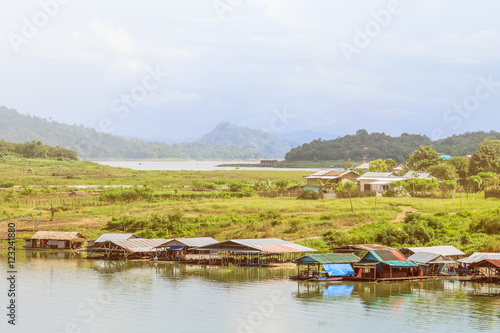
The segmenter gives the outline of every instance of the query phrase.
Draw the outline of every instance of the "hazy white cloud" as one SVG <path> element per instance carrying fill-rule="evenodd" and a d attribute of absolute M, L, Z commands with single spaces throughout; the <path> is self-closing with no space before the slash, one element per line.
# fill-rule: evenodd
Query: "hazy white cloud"
<path fill-rule="evenodd" d="M 0 103 L 23 112 L 68 122 L 97 126 L 97 120 L 107 113 L 113 100 L 142 82 L 149 68 L 159 67 L 170 75 L 136 110 L 140 117 L 121 122 L 115 132 L 144 137 L 161 135 L 165 132 L 197 136 L 224 120 L 268 127 L 274 107 L 286 105 L 297 115 L 284 131 L 306 129 L 343 135 L 358 129 L 431 133 L 434 127 L 445 127 L 446 133 L 454 131 L 441 118 L 454 101 L 459 101 L 472 92 L 479 76 L 492 76 L 500 82 L 500 32 L 497 14 L 500 10 L 500 3 L 496 1 L 439 0 L 401 1 L 405 9 L 391 17 L 391 22 L 370 39 L 369 45 L 353 55 L 351 63 L 347 63 L 339 47 L 341 43 L 354 43 L 358 31 L 374 20 L 373 15 L 388 8 L 389 0 L 361 1 L 327 0 L 244 0 L 221 21 L 210 0 L 165 1 L 89 0 L 69 4 L 17 54 L 10 47 L 6 34 L 12 31 L 20 33 L 24 18 L 30 18 L 40 6 L 27 1 L 3 2 L 0 7 L 0 70 L 7 79 L 0 83 Z M 500 96 L 500 89 L 483 103 L 474 120 L 463 124 L 459 131 L 482 129 L 489 131 L 500 118 L 496 111 Z"/>
<path fill-rule="evenodd" d="M 201 100 L 202 96 L 196 92 L 190 91 L 186 92 L 174 91 L 165 91 L 161 93 L 154 92 L 150 94 L 148 98 L 145 102 L 146 105 L 153 106 L 162 106 L 168 104 L 182 102 L 193 102 Z"/>
<path fill-rule="evenodd" d="M 130 36 L 125 29 L 116 26 L 109 22 L 104 21 L 100 20 L 94 20 L 89 22 L 89 26 L 94 33 L 95 33 L 97 38 L 102 40 L 104 44 L 109 50 L 118 54 L 125 55 L 134 55 L 137 51 L 137 47 Z"/>

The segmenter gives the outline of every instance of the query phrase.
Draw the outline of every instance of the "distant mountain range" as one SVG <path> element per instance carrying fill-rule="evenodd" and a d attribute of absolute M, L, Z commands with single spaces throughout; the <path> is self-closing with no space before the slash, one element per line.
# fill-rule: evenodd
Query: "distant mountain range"
<path fill-rule="evenodd" d="M 103 133 L 91 128 L 75 125 L 70 125 L 53 121 L 49 121 L 40 117 L 21 114 L 15 110 L 0 106 L 0 138 L 10 142 L 20 143 L 35 140 L 51 146 L 59 145 L 64 148 L 75 150 L 82 159 L 145 159 L 176 158 L 200 160 L 244 160 L 265 158 L 282 159 L 291 148 L 289 144 L 279 139 L 272 134 L 237 126 L 226 122 L 219 124 L 212 132 L 201 137 L 198 141 L 170 144 L 133 139 L 128 139 L 115 135 Z"/>
<path fill-rule="evenodd" d="M 236 125 L 228 122 L 220 122 L 213 131 L 199 138 L 198 141 L 208 143 L 214 145 L 234 145 L 262 153 L 264 156 L 272 158 L 273 157 L 283 158 L 285 155 L 292 147 L 289 143 L 282 140 L 273 134 L 266 132 Z"/>
<path fill-rule="evenodd" d="M 332 134 L 309 131 L 300 131 L 283 134 L 279 137 L 274 134 L 232 124 L 228 122 L 222 122 L 211 132 L 202 136 L 197 141 L 170 144 L 126 138 L 110 134 L 103 133 L 91 128 L 50 121 L 39 117 L 21 114 L 15 110 L 0 106 L 0 138 L 10 142 L 21 143 L 35 140 L 51 146 L 59 146 L 76 151 L 81 159 L 150 159 L 173 158 L 201 160 L 236 160 L 267 159 L 281 159 L 286 156 L 286 161 L 338 161 L 350 158 L 354 161 L 369 160 L 380 158 L 392 158 L 399 162 L 404 162 L 406 155 L 410 154 L 421 145 L 432 145 L 438 152 L 454 156 L 464 156 L 474 153 L 485 139 L 500 139 L 500 133 L 494 131 L 488 132 L 470 132 L 435 141 L 424 135 L 404 134 L 396 138 L 382 133 L 369 133 L 365 130 L 360 130 L 354 135 L 348 135 L 332 139 Z"/>

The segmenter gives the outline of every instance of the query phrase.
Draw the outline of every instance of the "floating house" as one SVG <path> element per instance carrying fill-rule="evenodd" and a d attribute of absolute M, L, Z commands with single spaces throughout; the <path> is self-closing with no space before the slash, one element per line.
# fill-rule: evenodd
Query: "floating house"
<path fill-rule="evenodd" d="M 292 261 L 297 264 L 298 270 L 298 275 L 293 279 L 315 281 L 325 281 L 337 279 L 339 280 L 348 276 L 355 276 L 355 273 L 351 265 L 352 264 L 357 262 L 361 259 L 352 253 L 325 253 L 321 254 L 308 254 Z M 323 266 L 323 270 L 319 269 Z"/>
<path fill-rule="evenodd" d="M 436 254 L 446 257 L 453 260 L 457 260 L 465 256 L 465 253 L 464 253 L 453 246 L 449 245 L 445 245 L 441 246 L 419 247 L 407 247 L 400 250 L 401 253 L 407 257 L 409 257 L 414 254 L 421 252 Z"/>
<path fill-rule="evenodd" d="M 359 279 L 372 280 L 405 280 L 423 276 L 423 270 L 418 268 L 418 264 L 408 259 L 396 249 L 386 249 L 382 250 L 370 250 L 363 256 L 359 262 L 352 265 Z"/>
<path fill-rule="evenodd" d="M 211 254 L 209 260 L 212 263 L 219 263 L 226 264 L 231 263 L 236 265 L 257 266 L 270 264 L 280 262 L 289 262 L 309 252 L 315 252 L 317 250 L 279 239 L 272 238 L 266 239 L 241 239 L 224 241 L 209 245 L 197 248 L 197 250 L 203 251 L 207 251 Z M 216 257 L 212 257 L 212 253 L 216 253 Z"/>
<path fill-rule="evenodd" d="M 26 239 L 26 248 L 32 248 L 55 249 L 76 249 L 82 247 L 83 243 L 87 241 L 85 236 L 78 232 L 67 232 L 45 231 L 38 231 L 30 239 Z"/>
<path fill-rule="evenodd" d="M 133 238 L 126 240 L 109 240 L 97 243 L 88 250 L 91 257 L 93 253 L 102 252 L 105 259 L 129 259 L 152 258 L 157 256 L 157 251 L 156 247 L 169 241 L 169 239 L 152 239 Z"/>
<path fill-rule="evenodd" d="M 443 275 L 456 274 L 459 264 L 451 259 L 445 256 L 438 254 L 434 253 L 422 252 L 418 252 L 408 257 L 408 260 L 412 261 L 418 264 L 421 264 L 420 267 L 424 271 L 424 275 Z"/>
<path fill-rule="evenodd" d="M 134 234 L 130 233 L 107 233 L 102 235 L 96 240 L 94 240 L 88 241 L 88 246 L 89 248 L 95 246 L 96 244 L 103 243 L 107 241 L 111 241 L 114 240 L 121 241 L 133 239 L 138 239 L 139 237 Z"/>
<path fill-rule="evenodd" d="M 477 269 L 478 268 L 480 269 L 480 273 L 478 277 L 480 279 L 485 280 L 488 282 L 500 282 L 500 259 L 483 259 L 471 264 L 471 268 Z"/>
<path fill-rule="evenodd" d="M 219 242 L 211 237 L 199 237 L 197 238 L 176 238 L 162 244 L 155 248 L 159 251 L 158 258 L 160 259 L 178 261 L 207 259 L 203 255 L 207 251 L 201 251 L 197 249 L 197 248 L 214 244 Z"/>
<path fill-rule="evenodd" d="M 480 262 L 481 261 L 487 259 L 500 260 L 500 253 L 490 253 L 478 252 L 474 252 L 473 254 L 468 257 L 457 260 L 461 263 L 465 265 L 469 265 Z"/>

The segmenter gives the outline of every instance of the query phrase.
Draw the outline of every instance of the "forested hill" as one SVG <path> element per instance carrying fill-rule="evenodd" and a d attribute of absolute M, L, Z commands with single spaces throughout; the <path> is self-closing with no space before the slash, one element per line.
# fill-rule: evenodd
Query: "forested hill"
<path fill-rule="evenodd" d="M 500 139 L 500 133 L 494 131 L 488 132 L 471 132 L 442 139 L 435 141 L 424 135 L 409 134 L 405 133 L 398 137 L 394 137 L 381 133 L 369 133 L 365 130 L 358 130 L 355 135 L 348 135 L 332 140 L 324 141 L 320 139 L 293 149 L 286 156 L 286 161 L 331 161 L 346 160 L 348 157 L 355 161 L 359 161 L 366 157 L 370 160 L 391 158 L 395 160 L 399 163 L 403 163 L 406 156 L 412 153 L 422 145 L 432 145 L 439 153 L 455 156 L 466 156 L 474 153 L 485 139 Z"/>
<path fill-rule="evenodd" d="M 258 151 L 267 156 L 278 158 L 283 158 L 285 155 L 291 148 L 290 144 L 280 139 L 273 134 L 262 131 L 239 126 L 226 122 L 220 122 L 213 131 L 199 138 L 199 141 L 209 143 L 215 145 L 233 145 Z"/>
<path fill-rule="evenodd" d="M 181 158 L 199 160 L 214 159 L 219 160 L 242 159 L 274 158 L 279 156 L 261 153 L 255 150 L 239 147 L 235 145 L 214 145 L 204 142 L 179 143 L 170 145 L 162 143 L 148 142 L 140 140 L 129 140 L 119 136 L 102 133 L 90 128 L 49 121 L 39 117 L 20 114 L 15 110 L 0 106 L 0 139 L 12 142 L 21 143 L 29 141 L 41 141 L 47 145 L 54 146 L 58 145 L 67 149 L 75 150 L 80 158 L 87 159 L 112 158 L 119 159 Z"/>

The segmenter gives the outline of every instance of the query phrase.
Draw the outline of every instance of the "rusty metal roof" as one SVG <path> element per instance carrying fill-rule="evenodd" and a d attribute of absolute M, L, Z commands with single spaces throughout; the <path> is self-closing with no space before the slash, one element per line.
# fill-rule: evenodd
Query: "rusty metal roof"
<path fill-rule="evenodd" d="M 371 250 L 366 253 L 360 261 L 359 264 L 365 265 L 380 262 L 380 263 L 395 267 L 414 267 L 419 266 L 414 262 L 409 260 L 396 249 L 392 249 L 388 250 Z"/>
<path fill-rule="evenodd" d="M 46 231 L 37 231 L 31 238 L 31 239 L 36 240 L 59 240 L 76 241 L 80 242 L 81 241 L 85 241 L 86 239 L 87 238 L 80 233 L 78 232 L 68 232 Z"/>
<path fill-rule="evenodd" d="M 500 259 L 485 259 L 483 260 L 473 264 L 470 266 L 479 267 L 489 267 L 493 266 L 497 268 L 500 268 Z"/>
<path fill-rule="evenodd" d="M 229 251 L 240 252 L 255 252 L 278 253 L 307 252 L 312 252 L 317 250 L 276 238 L 270 238 L 266 239 L 246 239 L 230 240 L 217 243 L 197 248 L 200 250 L 223 251 L 225 252 Z"/>
<path fill-rule="evenodd" d="M 352 245 L 348 245 L 329 249 L 334 251 L 335 252 L 341 252 L 360 251 L 379 250 L 384 249 L 388 250 L 393 248 L 381 245 L 375 244 L 354 244 Z"/>

